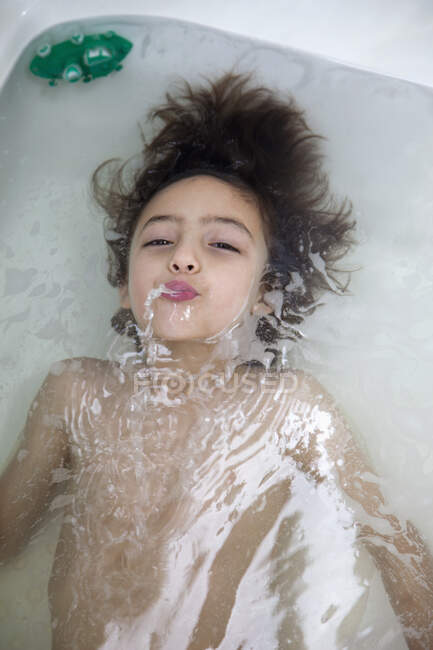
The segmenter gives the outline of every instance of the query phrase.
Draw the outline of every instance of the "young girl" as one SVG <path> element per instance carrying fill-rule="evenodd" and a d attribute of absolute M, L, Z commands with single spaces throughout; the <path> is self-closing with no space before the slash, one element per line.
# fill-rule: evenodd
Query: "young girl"
<path fill-rule="evenodd" d="M 109 248 L 109 282 L 119 288 L 121 308 L 111 321 L 116 332 L 133 337 L 135 349 L 111 353 L 111 359 L 71 358 L 53 365 L 29 410 L 22 446 L 0 480 L 0 548 L 5 559 L 23 547 L 49 509 L 64 506 L 63 523 L 49 586 L 54 650 L 125 649 L 291 648 L 356 647 L 357 629 L 368 587 L 360 565 L 360 548 L 368 549 L 378 568 L 410 649 L 433 648 L 433 563 L 425 544 L 410 522 L 403 523 L 386 509 L 377 478 L 361 454 L 332 399 L 314 378 L 289 366 L 284 342 L 300 338 L 299 325 L 316 306 L 321 291 L 345 292 L 335 265 L 353 243 L 349 205 L 336 206 L 321 168 L 317 141 L 294 102 L 251 84 L 250 77 L 228 73 L 213 82 L 193 88 L 188 84 L 149 116 L 163 124 L 144 150 L 144 164 L 125 180 L 126 166 L 119 167 L 108 184 L 102 180 L 112 161 L 98 168 L 92 180 L 95 196 L 108 212 L 106 238 Z M 342 560 L 350 587 L 338 588 L 334 572 Z M 327 585 L 317 582 L 317 565 L 328 567 Z"/>

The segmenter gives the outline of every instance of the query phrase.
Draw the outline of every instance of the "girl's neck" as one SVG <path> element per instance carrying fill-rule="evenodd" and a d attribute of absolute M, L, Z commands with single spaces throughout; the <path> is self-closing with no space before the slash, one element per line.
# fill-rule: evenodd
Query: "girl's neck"
<path fill-rule="evenodd" d="M 146 367 L 158 370 L 166 370 L 173 373 L 178 372 L 196 377 L 206 373 L 219 373 L 232 374 L 236 364 L 235 359 L 230 357 L 230 351 L 222 349 L 217 343 L 205 343 L 201 341 L 162 341 L 152 340 L 147 348 L 145 358 Z"/>

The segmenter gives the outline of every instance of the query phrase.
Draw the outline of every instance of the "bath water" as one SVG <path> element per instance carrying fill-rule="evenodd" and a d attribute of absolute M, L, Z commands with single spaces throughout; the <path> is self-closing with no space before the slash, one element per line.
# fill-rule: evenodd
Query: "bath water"
<path fill-rule="evenodd" d="M 68 357 L 85 356 L 106 358 L 115 338 L 109 319 L 118 306 L 117 294 L 106 281 L 102 216 L 90 202 L 88 187 L 90 175 L 100 162 L 111 157 L 127 158 L 140 151 L 139 127 L 148 108 L 162 101 L 167 88 L 179 78 L 200 82 L 202 75 L 215 76 L 237 63 L 239 71 L 255 70 L 258 81 L 295 96 L 313 130 L 328 138 L 323 146 L 333 191 L 352 199 L 360 244 L 342 264 L 359 269 L 352 274 L 350 295 L 329 297 L 301 327 L 304 338 L 288 350 L 289 363 L 313 373 L 337 399 L 356 436 L 373 462 L 393 511 L 412 520 L 433 548 L 433 463 L 431 377 L 433 366 L 433 200 L 432 129 L 433 89 L 361 71 L 300 52 L 190 24 L 154 18 L 120 19 L 58 26 L 27 46 L 0 95 L 0 252 L 2 259 L 2 311 L 0 460 L 3 468 L 14 449 L 30 403 L 52 362 Z M 406 645 L 376 570 L 366 553 L 359 558 L 364 578 L 370 582 L 367 600 L 354 571 L 350 534 L 341 524 L 344 516 L 325 492 L 309 502 L 308 486 L 300 476 L 286 516 L 294 518 L 302 510 L 309 544 L 307 587 L 297 600 L 306 647 L 404 649 Z M 47 585 L 62 517 L 60 510 L 20 556 L 0 569 L 0 648 L 47 650 L 50 636 Z M 47 38 L 56 43 L 82 29 L 91 34 L 112 29 L 135 43 L 122 71 L 87 84 L 61 84 L 53 88 L 27 70 L 36 47 Z M 239 586 L 238 601 L 254 612 L 254 582 L 272 542 L 266 539 L 254 559 L 254 569 Z M 239 612 L 230 625 L 233 638 L 242 633 Z M 252 642 L 267 631 L 248 622 Z M 254 647 L 274 648 L 271 631 Z M 359 600 L 361 604 L 350 619 L 350 605 Z M 148 616 L 159 617 L 162 613 L 156 607 Z M 118 633 L 113 622 L 112 640 Z"/>

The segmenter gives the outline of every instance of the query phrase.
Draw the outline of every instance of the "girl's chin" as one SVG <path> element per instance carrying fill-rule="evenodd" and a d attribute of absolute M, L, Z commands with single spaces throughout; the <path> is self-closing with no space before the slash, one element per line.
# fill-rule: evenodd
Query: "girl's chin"
<path fill-rule="evenodd" d="M 200 331 L 196 328 L 190 325 L 184 324 L 180 324 L 174 328 L 175 327 L 160 327 L 154 326 L 151 336 L 152 339 L 158 341 L 173 341 L 184 342 L 202 339 L 212 336 L 212 332 L 206 332 Z M 142 331 L 146 331 L 144 328 Z"/>
<path fill-rule="evenodd" d="M 228 328 L 230 323 L 220 323 L 212 322 L 211 328 L 206 324 L 201 324 L 197 323 L 195 318 L 185 319 L 170 318 L 164 315 L 155 313 L 152 322 L 151 332 L 148 323 L 137 321 L 142 334 L 146 334 L 153 339 L 163 341 L 184 341 L 203 340 L 217 336 L 222 333 Z M 235 324 L 234 320 L 231 325 Z"/>
<path fill-rule="evenodd" d="M 168 331 L 164 329 L 156 329 L 152 334 L 151 339 L 156 342 L 161 343 L 167 342 L 168 343 L 182 343 L 205 342 L 209 339 L 218 335 L 218 332 L 212 331 L 200 332 L 192 330 L 188 332 L 184 331 L 184 332 L 177 331 L 177 332 Z"/>

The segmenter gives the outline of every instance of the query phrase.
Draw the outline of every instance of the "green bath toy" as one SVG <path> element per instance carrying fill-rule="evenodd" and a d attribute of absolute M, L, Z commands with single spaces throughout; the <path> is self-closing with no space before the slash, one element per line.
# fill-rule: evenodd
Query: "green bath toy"
<path fill-rule="evenodd" d="M 68 40 L 54 45 L 44 44 L 38 48 L 37 53 L 31 62 L 30 67 L 31 72 L 37 76 L 49 79 L 49 86 L 57 86 L 57 79 L 62 79 L 72 83 L 82 80 L 88 82 L 95 78 L 105 76 L 115 70 L 119 71 L 123 67 L 120 63 L 127 55 L 133 46 L 131 42 L 111 31 L 102 34 L 85 36 L 81 34 L 74 35 Z"/>

